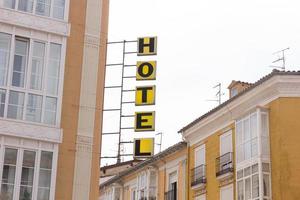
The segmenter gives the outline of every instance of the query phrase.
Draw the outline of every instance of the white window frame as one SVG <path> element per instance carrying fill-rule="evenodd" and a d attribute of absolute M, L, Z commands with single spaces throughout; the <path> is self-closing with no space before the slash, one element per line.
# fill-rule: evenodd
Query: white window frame
<path fill-rule="evenodd" d="M 194 166 L 195 168 L 203 164 L 204 165 L 206 165 L 206 145 L 204 144 L 200 145 L 199 147 L 195 148 L 194 153 L 195 151 L 194 156 Z M 202 149 L 203 151 L 203 163 L 199 161 L 200 162 L 198 165 L 197 160 L 198 160 L 197 157 L 197 152 L 201 151 Z"/>
<path fill-rule="evenodd" d="M 233 152 L 233 148 L 232 135 L 232 131 L 231 129 L 227 131 L 221 135 L 220 136 L 220 156 L 221 156 L 227 153 L 232 152 Z M 230 146 L 230 151 L 228 152 L 224 152 L 222 151 L 222 147 L 223 139 L 227 137 L 230 136 L 230 140 L 231 138 L 230 143 L 231 143 Z"/>
<path fill-rule="evenodd" d="M 223 199 L 222 198 L 222 190 L 224 193 L 224 190 L 226 190 L 230 189 L 231 190 L 232 198 L 233 199 L 224 199 L 227 200 L 234 200 L 234 188 L 233 184 L 231 184 L 221 187 L 220 188 L 220 200 L 225 200 Z"/>
<path fill-rule="evenodd" d="M 63 87 L 64 67 L 66 48 L 66 39 L 62 39 L 61 43 L 52 40 L 49 36 L 47 40 L 42 40 L 38 38 L 24 36 L 20 34 L 16 34 L 14 28 L 12 32 L 6 31 L 1 30 L 1 33 L 8 34 L 11 36 L 10 50 L 9 61 L 9 65 L 7 77 L 7 82 L 6 86 L 0 86 L 0 88 L 6 90 L 6 97 L 5 101 L 4 114 L 3 118 L 7 118 L 7 112 L 9 96 L 10 91 L 14 91 L 21 92 L 25 93 L 25 96 L 23 112 L 23 116 L 21 120 L 15 119 L 7 119 L 9 120 L 18 122 L 20 121 L 24 121 L 27 123 L 37 125 L 44 125 L 52 127 L 56 127 L 60 126 L 62 99 Z M 11 85 L 12 77 L 13 64 L 14 56 L 15 48 L 14 50 L 16 36 L 23 37 L 29 39 L 29 48 L 27 68 L 27 76 L 25 79 L 25 88 L 15 87 Z M 46 85 L 46 81 L 45 77 L 48 75 L 46 73 L 48 65 L 49 49 L 51 43 L 60 44 L 61 46 L 61 55 L 59 77 L 58 91 L 57 95 L 53 95 L 47 94 L 46 89 L 45 91 Z M 33 46 L 32 46 L 34 42 L 40 42 L 45 43 L 46 47 L 45 54 L 45 63 L 43 75 L 43 87 L 41 91 L 30 89 L 30 83 L 31 65 Z M 32 94 L 39 95 L 43 96 L 42 111 L 41 122 L 36 122 L 26 121 L 25 118 L 27 107 L 27 99 L 29 93 Z M 43 122 L 45 109 L 45 103 L 46 97 L 53 97 L 57 99 L 56 118 L 55 124 L 46 124 Z"/>

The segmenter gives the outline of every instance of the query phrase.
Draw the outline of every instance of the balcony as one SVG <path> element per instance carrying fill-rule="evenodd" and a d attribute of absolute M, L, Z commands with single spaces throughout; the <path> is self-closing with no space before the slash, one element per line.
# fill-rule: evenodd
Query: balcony
<path fill-rule="evenodd" d="M 233 175 L 234 168 L 233 167 L 233 153 L 231 152 L 229 152 L 217 158 L 216 159 L 216 177 L 219 179 L 224 179 L 232 177 Z"/>
<path fill-rule="evenodd" d="M 197 167 L 196 167 L 191 170 L 191 187 L 194 188 L 198 188 L 205 185 L 206 184 L 205 169 L 205 165 L 201 165 Z"/>
<path fill-rule="evenodd" d="M 165 192 L 165 200 L 177 200 L 177 190 L 169 190 L 171 191 Z"/>

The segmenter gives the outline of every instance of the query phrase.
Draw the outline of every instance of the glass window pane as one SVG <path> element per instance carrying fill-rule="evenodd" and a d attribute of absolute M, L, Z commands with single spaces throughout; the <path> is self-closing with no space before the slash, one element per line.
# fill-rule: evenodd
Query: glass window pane
<path fill-rule="evenodd" d="M 14 184 L 15 179 L 16 167 L 17 166 L 4 165 L 3 168 L 2 183 L 5 183 Z"/>
<path fill-rule="evenodd" d="M 244 139 L 242 140 L 246 141 L 250 139 L 250 124 L 249 119 L 245 119 L 243 125 L 243 127 Z"/>
<path fill-rule="evenodd" d="M 27 64 L 28 48 L 28 41 L 27 41 L 20 39 L 17 38 L 15 44 L 15 52 L 14 59 L 13 70 L 12 85 L 18 87 L 24 87 L 25 79 L 26 68 Z"/>
<path fill-rule="evenodd" d="M 46 187 L 50 188 L 51 180 L 51 170 L 48 170 L 40 169 L 39 178 L 39 187 Z"/>
<path fill-rule="evenodd" d="M 39 187 L 38 192 L 37 200 L 49 200 L 50 193 L 50 189 L 46 188 L 40 188 Z"/>
<path fill-rule="evenodd" d="M 253 138 L 255 139 L 252 139 L 251 145 L 251 149 L 252 157 L 257 156 L 258 155 L 258 151 L 257 138 Z"/>
<path fill-rule="evenodd" d="M 47 68 L 47 90 L 48 94 L 57 95 L 58 91 L 59 75 L 60 67 L 61 49 L 61 45 L 52 43 L 50 46 L 50 51 L 49 60 Z"/>
<path fill-rule="evenodd" d="M 6 148 L 5 151 L 4 164 L 12 165 L 16 165 L 17 155 L 17 149 Z"/>
<path fill-rule="evenodd" d="M 259 179 L 258 174 L 256 174 L 252 176 L 252 198 L 260 197 L 259 196 Z"/>
<path fill-rule="evenodd" d="M 14 185 L 2 184 L 1 189 L 1 194 L 0 198 L 1 197 L 0 199 L 11 200 L 13 200 L 13 195 Z"/>
<path fill-rule="evenodd" d="M 42 151 L 41 155 L 40 168 L 47 169 L 52 169 L 52 165 L 53 153 L 51 152 Z"/>
<path fill-rule="evenodd" d="M 36 11 L 35 11 L 37 15 L 49 16 L 50 14 L 50 10 L 51 0 L 37 0 L 36 5 Z"/>
<path fill-rule="evenodd" d="M 21 185 L 20 190 L 19 200 L 31 200 L 32 198 L 32 187 L 22 186 Z"/>
<path fill-rule="evenodd" d="M 251 157 L 251 141 L 249 141 L 244 144 L 244 148 L 245 160 L 252 158 Z"/>
<path fill-rule="evenodd" d="M 24 152 L 23 159 L 23 166 L 25 167 L 29 167 L 34 168 L 35 164 L 35 159 L 36 153 L 33 151 L 29 151 L 25 150 Z"/>
<path fill-rule="evenodd" d="M 64 14 L 65 0 L 54 0 L 53 9 L 53 17 L 55 18 L 62 19 L 64 18 Z"/>
<path fill-rule="evenodd" d="M 19 0 L 18 10 L 28 12 L 32 12 L 33 6 L 33 0 Z"/>
<path fill-rule="evenodd" d="M 4 7 L 14 9 L 15 7 L 15 0 L 4 0 Z"/>
<path fill-rule="evenodd" d="M 34 42 L 33 52 L 32 61 L 31 73 L 30 82 L 30 87 L 31 89 L 40 90 L 42 89 L 42 80 L 44 64 L 45 44 L 43 43 L 38 42 Z"/>
<path fill-rule="evenodd" d="M 263 186 L 264 196 L 269 197 L 270 195 L 270 186 L 269 175 L 265 174 L 263 176 Z"/>
<path fill-rule="evenodd" d="M 54 124 L 56 123 L 56 117 L 57 103 L 57 99 L 55 98 L 50 97 L 46 97 L 45 106 L 44 119 L 44 123 L 51 124 L 55 125 Z"/>
<path fill-rule="evenodd" d="M 1 194 L 0 199 L 7 199 L 12 200 L 13 198 L 13 194 L 15 179 L 16 171 L 16 167 L 17 155 L 18 151 L 17 149 L 5 148 L 4 162 L 3 167 L 2 181 L 1 190 Z"/>
<path fill-rule="evenodd" d="M 27 186 L 31 186 L 33 185 L 34 169 L 35 168 L 31 168 L 23 167 L 22 169 L 21 184 L 22 185 Z"/>
<path fill-rule="evenodd" d="M 244 200 L 244 194 L 243 190 L 244 192 L 243 187 L 243 180 L 239 181 L 238 181 L 237 185 L 238 199 L 239 200 Z"/>
<path fill-rule="evenodd" d="M 258 171 L 258 164 L 254 164 L 253 166 L 252 164 L 252 174 L 259 172 Z"/>
<path fill-rule="evenodd" d="M 8 111 L 7 116 L 8 118 L 17 119 L 22 119 L 24 103 L 24 93 L 14 91 L 10 91 L 9 98 Z"/>
<path fill-rule="evenodd" d="M 244 159 L 244 152 L 243 145 L 239 145 L 237 148 L 237 162 L 239 163 L 243 161 Z"/>
<path fill-rule="evenodd" d="M 241 121 L 237 123 L 236 126 L 236 132 L 237 142 L 238 146 L 240 143 L 241 145 L 243 141 L 242 132 L 242 121 Z"/>
<path fill-rule="evenodd" d="M 262 128 L 261 126 L 262 131 L 262 135 L 264 136 L 268 136 L 269 135 L 268 130 L 268 119 L 266 114 L 261 114 L 261 124 Z"/>
<path fill-rule="evenodd" d="M 0 86 L 5 86 L 7 83 L 7 76 L 9 64 L 10 47 L 11 37 L 11 36 L 7 34 L 1 33 L 0 34 Z"/>
<path fill-rule="evenodd" d="M 245 200 L 247 200 L 251 199 L 251 180 L 252 179 L 248 178 L 246 179 L 245 180 Z"/>
<path fill-rule="evenodd" d="M 0 89 L 0 117 L 3 117 L 4 115 L 5 102 L 6 94 L 6 90 Z"/>
<path fill-rule="evenodd" d="M 239 170 L 237 173 L 237 179 L 239 179 L 243 178 L 243 170 Z"/>
<path fill-rule="evenodd" d="M 30 94 L 29 93 L 28 98 L 26 114 L 26 120 L 34 122 L 39 122 L 41 121 L 42 105 L 42 96 Z"/>
<path fill-rule="evenodd" d="M 250 118 L 250 123 L 251 137 L 253 138 L 257 137 L 257 114 L 255 113 L 256 114 L 252 114 Z"/>

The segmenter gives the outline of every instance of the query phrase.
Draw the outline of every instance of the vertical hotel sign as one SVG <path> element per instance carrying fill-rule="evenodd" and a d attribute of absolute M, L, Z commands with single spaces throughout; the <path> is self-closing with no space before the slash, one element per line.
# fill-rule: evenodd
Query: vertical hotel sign
<path fill-rule="evenodd" d="M 155 131 L 155 111 L 141 111 L 139 112 L 135 112 L 135 122 L 134 128 L 136 132 Z M 136 86 L 135 95 L 135 106 L 144 106 L 155 105 L 155 99 L 156 89 L 155 85 Z M 136 66 L 136 81 L 145 81 L 156 80 L 156 61 L 152 60 L 150 61 L 137 61 Z M 153 155 L 154 149 L 154 138 L 139 138 L 135 139 L 134 146 L 134 157 L 148 157 Z M 138 38 L 138 49 L 137 56 L 148 56 L 157 55 L 157 37 L 145 37 L 141 38 Z M 146 145 L 148 147 L 143 147 Z"/>

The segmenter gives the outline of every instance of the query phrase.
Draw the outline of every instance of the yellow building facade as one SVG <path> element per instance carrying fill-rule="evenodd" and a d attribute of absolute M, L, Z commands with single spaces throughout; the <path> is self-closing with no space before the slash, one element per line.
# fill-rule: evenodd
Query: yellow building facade
<path fill-rule="evenodd" d="M 300 200 L 300 150 L 299 146 L 300 140 L 300 72 L 285 72 L 275 70 L 253 84 L 235 81 L 229 87 L 231 94 L 230 99 L 192 122 L 179 131 L 182 135 L 187 145 L 184 149 L 171 153 L 164 159 L 155 160 L 155 165 L 150 164 L 155 156 L 143 162 L 149 164 L 138 170 L 127 171 L 125 176 L 121 174 L 121 178 L 112 179 L 106 184 L 100 186 L 101 195 L 100 199 L 108 200 L 115 199 L 158 199 L 175 200 L 180 199 L 199 200 Z M 153 166 L 157 168 L 156 175 L 156 190 L 148 196 L 140 195 L 140 190 L 133 194 L 130 183 L 136 183 L 140 180 L 139 175 L 143 172 L 151 174 Z M 167 195 L 171 188 L 172 172 L 165 166 L 170 166 L 176 159 L 178 188 L 176 195 Z M 121 189 L 118 196 L 112 196 L 117 187 Z M 178 162 L 179 153 L 183 160 Z"/>
<path fill-rule="evenodd" d="M 181 200 L 186 199 L 186 185 L 187 181 L 186 177 L 187 173 L 187 150 L 185 142 L 180 142 L 160 153 L 124 171 L 122 171 L 112 178 L 106 181 L 100 185 L 100 199 L 104 200 L 117 199 L 131 200 L 136 199 L 150 200 L 160 199 L 158 200 L 169 199 L 176 199 Z"/>
<path fill-rule="evenodd" d="M 240 200 L 286 200 L 293 200 L 300 199 L 300 186 L 298 181 L 300 177 L 299 133 L 300 76 L 300 72 L 283 72 L 276 70 L 253 84 L 236 81 L 230 85 L 231 98 L 222 104 L 189 124 L 179 131 L 188 143 L 189 184 L 188 188 L 188 199 L 207 200 L 229 200 L 233 199 Z"/>

